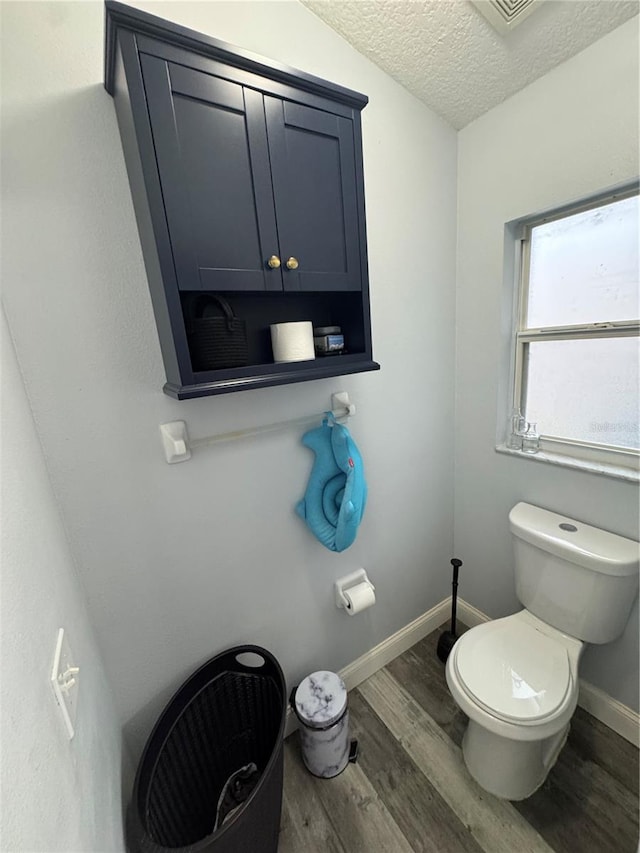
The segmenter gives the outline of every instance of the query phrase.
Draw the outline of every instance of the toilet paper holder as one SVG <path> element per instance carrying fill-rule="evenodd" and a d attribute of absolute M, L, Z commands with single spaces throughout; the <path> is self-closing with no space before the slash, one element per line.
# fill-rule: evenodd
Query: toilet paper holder
<path fill-rule="evenodd" d="M 335 581 L 334 585 L 336 606 L 343 609 L 349 610 L 349 603 L 344 592 L 365 582 L 374 592 L 375 588 L 368 577 L 365 569 L 361 568 Z"/>

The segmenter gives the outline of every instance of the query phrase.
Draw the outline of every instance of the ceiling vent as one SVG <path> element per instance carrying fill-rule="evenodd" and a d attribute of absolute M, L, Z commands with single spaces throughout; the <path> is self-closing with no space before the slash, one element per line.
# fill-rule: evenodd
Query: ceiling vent
<path fill-rule="evenodd" d="M 500 35 L 507 35 L 541 5 L 543 0 L 469 0 L 486 19 Z"/>

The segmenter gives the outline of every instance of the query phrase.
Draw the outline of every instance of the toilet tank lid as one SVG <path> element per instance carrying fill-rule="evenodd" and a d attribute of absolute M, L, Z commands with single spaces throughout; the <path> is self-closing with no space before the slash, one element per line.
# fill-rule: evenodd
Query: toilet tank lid
<path fill-rule="evenodd" d="M 640 562 L 640 546 L 638 542 L 603 530 L 556 513 L 521 501 L 509 513 L 510 528 L 513 535 L 544 551 L 555 555 L 570 562 L 603 574 L 618 576 L 631 576 L 638 573 Z"/>

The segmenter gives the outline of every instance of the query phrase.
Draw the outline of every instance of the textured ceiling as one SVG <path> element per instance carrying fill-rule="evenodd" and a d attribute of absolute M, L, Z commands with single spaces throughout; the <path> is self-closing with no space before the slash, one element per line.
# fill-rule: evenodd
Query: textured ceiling
<path fill-rule="evenodd" d="M 473 5 L 465 0 L 301 0 L 305 5 L 356 48 L 457 129 L 462 127 L 637 14 L 639 9 L 638 0 L 546 0 L 512 32 L 504 37 L 499 35 Z"/>

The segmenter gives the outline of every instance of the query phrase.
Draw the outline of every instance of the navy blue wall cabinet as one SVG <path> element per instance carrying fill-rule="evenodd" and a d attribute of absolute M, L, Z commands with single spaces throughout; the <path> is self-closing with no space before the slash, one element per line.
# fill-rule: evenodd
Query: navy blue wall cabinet
<path fill-rule="evenodd" d="M 105 87 L 114 99 L 167 377 L 166 392 L 180 399 L 379 369 L 372 357 L 366 241 L 360 112 L 367 102 L 365 96 L 118 3 L 106 0 Z M 248 365 L 214 370 L 194 370 L 187 332 L 196 307 L 206 293 L 224 295 L 237 317 L 247 323 Z M 271 323 L 310 319 L 315 326 L 341 325 L 347 352 L 291 364 L 273 364 L 269 334 Z"/>

